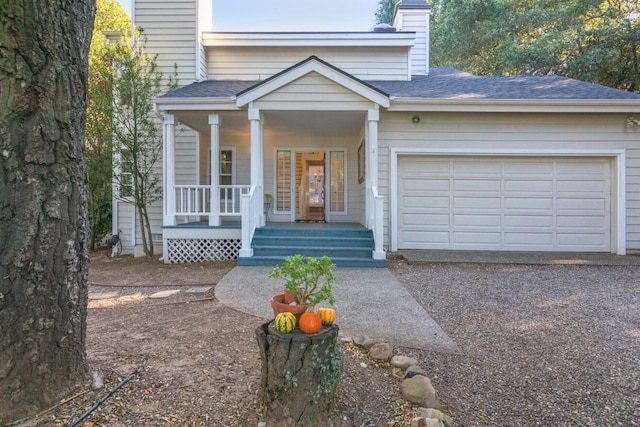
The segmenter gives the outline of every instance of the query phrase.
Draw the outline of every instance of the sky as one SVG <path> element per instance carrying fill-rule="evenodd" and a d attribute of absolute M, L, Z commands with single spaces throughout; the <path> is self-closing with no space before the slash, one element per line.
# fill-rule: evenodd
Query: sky
<path fill-rule="evenodd" d="M 213 0 L 213 23 L 215 31 L 368 31 L 374 26 L 374 16 L 379 0 Z M 131 0 L 119 0 L 127 12 L 131 11 Z"/>

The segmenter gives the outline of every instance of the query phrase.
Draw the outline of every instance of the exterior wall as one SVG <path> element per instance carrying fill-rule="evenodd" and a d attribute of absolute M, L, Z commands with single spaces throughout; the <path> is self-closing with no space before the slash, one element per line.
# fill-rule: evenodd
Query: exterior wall
<path fill-rule="evenodd" d="M 118 233 L 121 240 L 122 250 L 123 254 L 132 254 L 134 249 L 134 243 L 132 239 L 132 229 L 134 205 L 120 201 L 118 201 L 114 209 L 117 209 L 118 221 Z"/>
<path fill-rule="evenodd" d="M 158 54 L 157 63 L 159 71 L 167 75 L 174 71 L 174 64 L 178 66 L 179 85 L 183 86 L 196 80 L 196 60 L 197 32 L 196 17 L 197 5 L 196 0 L 135 0 L 134 5 L 135 24 L 142 29 L 147 38 L 146 53 Z"/>
<path fill-rule="evenodd" d="M 425 75 L 429 73 L 429 19 L 430 9 L 405 9 L 399 8 L 394 21 L 394 24 L 398 31 L 412 31 L 416 33 L 415 44 L 411 48 L 410 52 L 411 68 L 411 75 Z"/>
<path fill-rule="evenodd" d="M 316 73 L 312 72 L 262 97 L 253 103 L 257 108 L 266 109 L 281 109 L 285 108 L 292 111 L 315 109 L 321 110 L 325 109 L 338 110 L 365 110 L 373 104 L 368 100 Z"/>
<path fill-rule="evenodd" d="M 626 149 L 626 246 L 629 251 L 640 250 L 640 143 L 637 130 L 625 128 L 625 114 L 551 114 L 435 113 L 421 113 L 418 125 L 412 122 L 413 113 L 383 113 L 380 120 L 379 137 L 379 191 L 385 198 L 385 245 L 389 243 L 390 161 L 390 148 L 413 148 L 443 150 L 481 149 L 486 150 L 549 150 L 603 150 Z"/>
<path fill-rule="evenodd" d="M 329 63 L 362 80 L 407 80 L 408 72 L 408 53 L 406 47 L 373 48 L 361 47 L 340 48 L 320 47 L 208 47 L 207 52 L 208 79 L 263 80 L 313 55 Z"/>

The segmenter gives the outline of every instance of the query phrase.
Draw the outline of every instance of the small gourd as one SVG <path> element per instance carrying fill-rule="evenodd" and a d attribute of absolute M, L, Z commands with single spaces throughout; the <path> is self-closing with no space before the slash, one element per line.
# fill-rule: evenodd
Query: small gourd
<path fill-rule="evenodd" d="M 336 316 L 336 313 L 334 309 L 322 307 L 318 309 L 318 314 L 321 320 L 322 325 L 328 326 L 333 324 L 335 320 Z"/>
<path fill-rule="evenodd" d="M 312 334 L 316 333 L 321 329 L 322 325 L 320 318 L 317 313 L 311 312 L 306 312 L 301 315 L 299 322 L 299 327 L 301 331 L 307 334 Z"/>
<path fill-rule="evenodd" d="M 278 313 L 274 320 L 275 328 L 278 332 L 285 333 L 291 333 L 295 329 L 296 325 L 296 316 L 289 312 Z"/>

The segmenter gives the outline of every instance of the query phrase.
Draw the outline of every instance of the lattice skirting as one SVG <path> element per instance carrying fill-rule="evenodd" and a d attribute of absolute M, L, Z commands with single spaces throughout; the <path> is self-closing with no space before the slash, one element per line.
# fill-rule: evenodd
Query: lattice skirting
<path fill-rule="evenodd" d="M 167 240 L 167 259 L 169 263 L 198 262 L 217 260 L 228 260 L 237 259 L 239 251 L 241 247 L 241 239 L 200 239 L 172 238 Z"/>

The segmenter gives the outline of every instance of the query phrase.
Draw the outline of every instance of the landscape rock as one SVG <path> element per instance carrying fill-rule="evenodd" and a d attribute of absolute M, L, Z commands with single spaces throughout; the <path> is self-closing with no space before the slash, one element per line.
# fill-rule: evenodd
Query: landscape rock
<path fill-rule="evenodd" d="M 358 336 L 353 337 L 353 343 L 368 350 L 376 343 L 371 339 L 365 335 L 360 335 Z"/>
<path fill-rule="evenodd" d="M 414 377 L 414 376 L 418 375 L 427 376 L 424 370 L 418 365 L 411 365 L 406 369 L 404 377 L 405 379 Z"/>
<path fill-rule="evenodd" d="M 417 376 L 403 380 L 401 387 L 402 394 L 405 399 L 424 408 L 439 408 L 439 404 L 436 396 L 436 392 L 429 378 L 421 375 L 415 375 Z"/>
<path fill-rule="evenodd" d="M 416 417 L 412 419 L 412 422 L 411 427 L 445 427 L 443 423 L 439 420 L 434 418 Z"/>
<path fill-rule="evenodd" d="M 421 408 L 423 407 L 417 409 L 416 414 L 417 417 L 431 418 L 441 420 L 445 427 L 453 427 L 453 418 L 448 415 L 443 413 L 437 409 L 429 408 Z"/>
<path fill-rule="evenodd" d="M 369 350 L 369 355 L 372 359 L 380 361 L 389 361 L 393 356 L 393 350 L 394 348 L 392 344 L 388 343 L 382 343 L 378 344 L 374 344 Z"/>
<path fill-rule="evenodd" d="M 418 361 L 414 358 L 413 358 L 406 356 L 398 355 L 396 355 L 392 357 L 391 362 L 390 362 L 392 366 L 402 369 L 406 370 L 408 368 L 413 365 L 417 365 Z"/>

